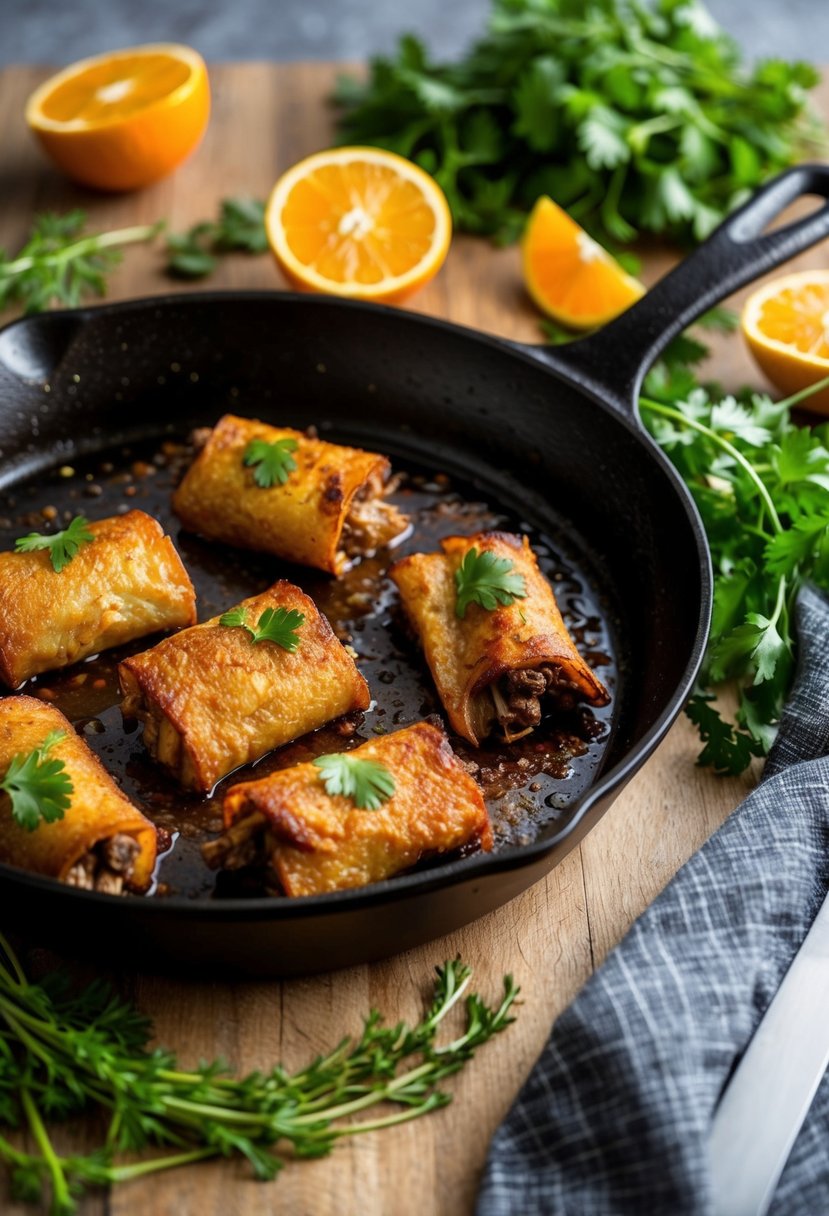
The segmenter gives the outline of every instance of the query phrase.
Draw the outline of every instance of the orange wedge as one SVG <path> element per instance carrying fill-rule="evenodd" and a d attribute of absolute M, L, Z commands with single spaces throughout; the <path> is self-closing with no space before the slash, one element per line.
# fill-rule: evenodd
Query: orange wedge
<path fill-rule="evenodd" d="M 265 219 L 270 246 L 284 275 L 299 288 L 378 302 L 398 302 L 432 279 L 444 262 L 451 239 L 451 216 L 444 194 L 431 176 L 409 161 L 386 150 L 367 147 L 343 147 L 317 153 L 297 163 L 279 179 L 269 198 Z"/>
<path fill-rule="evenodd" d="M 49 156 L 68 176 L 81 183 L 104 190 L 121 191 L 143 187 L 171 172 L 194 150 L 205 130 L 209 116 L 210 96 L 206 66 L 198 52 L 178 44 L 153 44 L 117 51 L 81 61 L 48 78 L 30 97 L 26 106 L 26 121 Z"/>
<path fill-rule="evenodd" d="M 743 335 L 756 362 L 771 382 L 787 395 L 793 394 L 829 376 L 829 269 L 818 269 L 786 275 L 771 281 L 753 293 L 744 306 L 741 321 Z M 829 387 L 805 399 L 802 408 L 829 413 Z"/>
<path fill-rule="evenodd" d="M 526 226 L 522 242 L 522 261 L 525 286 L 539 308 L 560 323 L 572 329 L 593 329 L 611 320 L 641 297 L 645 291 L 643 284 L 625 272 L 616 260 L 590 237 L 567 213 L 546 195 L 536 201 Z"/>

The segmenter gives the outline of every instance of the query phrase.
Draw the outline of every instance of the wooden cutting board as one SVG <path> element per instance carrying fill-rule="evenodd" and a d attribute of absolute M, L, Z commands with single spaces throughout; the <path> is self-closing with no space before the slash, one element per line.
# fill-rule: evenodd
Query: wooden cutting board
<path fill-rule="evenodd" d="M 279 1059 L 292 1070 L 360 1026 L 362 1014 L 375 1005 L 391 1020 L 417 1018 L 435 964 L 459 954 L 475 968 L 478 989 L 495 998 L 504 972 L 513 972 L 524 993 L 517 1023 L 482 1051 L 464 1073 L 449 1083 L 455 1097 L 451 1107 L 416 1122 L 345 1142 L 325 1161 L 289 1164 L 274 1184 L 254 1183 L 244 1166 L 224 1162 L 174 1171 L 83 1201 L 80 1213 L 114 1216 L 259 1216 L 286 1211 L 301 1216 L 460 1216 L 471 1211 L 487 1145 L 547 1038 L 552 1022 L 643 910 L 752 786 L 754 776 L 721 780 L 694 766 L 699 743 L 690 724 L 683 718 L 587 840 L 545 879 L 501 910 L 451 936 L 382 963 L 306 980 L 277 983 L 182 983 L 124 972 L 124 988 L 155 1021 L 158 1040 L 179 1050 L 183 1064 L 221 1054 L 239 1070 L 267 1067 Z M 173 231 L 214 214 L 219 198 L 236 193 L 264 197 L 280 172 L 297 159 L 332 142 L 331 114 L 325 102 L 337 69 L 328 64 L 247 64 L 211 67 L 214 107 L 207 139 L 177 174 L 140 194 L 118 197 L 97 196 L 66 183 L 45 163 L 23 125 L 23 100 L 47 73 L 43 68 L 14 67 L 0 73 L 0 246 L 13 251 L 22 243 L 35 211 L 81 207 L 88 212 L 92 230 L 167 219 Z M 496 250 L 484 241 L 458 237 L 442 274 L 411 303 L 411 308 L 522 341 L 539 341 L 538 318 L 522 290 L 516 249 Z M 162 275 L 163 255 L 159 247 L 130 249 L 111 281 L 111 299 L 164 293 L 174 285 Z M 238 256 L 227 258 L 208 284 L 214 288 L 283 288 L 272 259 Z M 716 340 L 713 374 L 731 386 L 763 383 L 744 352 L 739 336 Z M 646 255 L 643 278 L 651 283 L 670 263 L 664 251 Z M 801 259 L 804 266 L 829 265 L 827 245 Z M 31 1210 L 11 1204 L 0 1183 L 0 1208 L 10 1216 Z M 824 111 L 829 111 L 829 88 L 823 86 Z"/>

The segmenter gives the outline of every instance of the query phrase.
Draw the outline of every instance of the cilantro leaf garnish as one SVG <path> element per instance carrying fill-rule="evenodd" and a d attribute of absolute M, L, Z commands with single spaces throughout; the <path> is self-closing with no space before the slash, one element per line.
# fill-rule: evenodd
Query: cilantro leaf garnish
<path fill-rule="evenodd" d="M 59 759 L 48 759 L 48 751 L 66 735 L 63 730 L 51 730 L 40 745 L 29 754 L 18 754 L 13 757 L 0 786 L 10 797 L 13 818 L 18 825 L 29 832 L 36 830 L 42 822 L 51 823 L 62 818 L 69 807 L 74 789 L 73 784 L 65 769 L 65 762 Z"/>
<path fill-rule="evenodd" d="M 297 631 L 305 622 L 305 615 L 296 610 L 288 610 L 282 607 L 264 609 L 255 628 L 248 624 L 246 618 L 246 610 L 242 607 L 237 607 L 221 615 L 220 625 L 228 627 L 241 627 L 249 633 L 254 644 L 265 641 L 273 642 L 291 653 L 296 651 L 300 643 Z"/>
<path fill-rule="evenodd" d="M 361 759 L 348 753 L 336 753 L 317 757 L 313 762 L 320 772 L 328 794 L 332 796 L 340 795 L 350 798 L 358 809 L 376 810 L 394 794 L 395 782 L 391 772 L 383 765 L 374 761 Z"/>
<path fill-rule="evenodd" d="M 34 532 L 15 540 L 15 552 L 26 552 L 48 550 L 53 568 L 56 572 L 60 572 L 76 555 L 80 547 L 93 541 L 95 536 L 88 530 L 89 521 L 83 516 L 76 516 L 66 528 L 53 534 L 46 534 Z"/>
<path fill-rule="evenodd" d="M 257 485 L 263 488 L 269 488 L 276 484 L 283 485 L 287 482 L 290 473 L 297 469 L 297 465 L 292 455 L 298 448 L 298 441 L 291 438 L 284 438 L 271 443 L 261 439 L 251 440 L 244 451 L 243 462 L 246 466 L 254 466 L 254 479 Z"/>
<path fill-rule="evenodd" d="M 468 605 L 475 603 L 490 612 L 499 605 L 509 606 L 517 599 L 526 598 L 526 585 L 522 575 L 513 573 L 514 565 L 512 561 L 498 557 L 490 551 L 480 551 L 474 546 L 468 550 L 455 574 L 456 594 L 456 616 L 464 619 Z"/>

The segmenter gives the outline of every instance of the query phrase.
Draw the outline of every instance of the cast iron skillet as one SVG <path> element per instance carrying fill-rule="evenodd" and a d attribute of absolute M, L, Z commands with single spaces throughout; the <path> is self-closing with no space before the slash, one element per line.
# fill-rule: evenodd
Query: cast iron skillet
<path fill-rule="evenodd" d="M 829 203 L 772 233 L 763 230 L 801 194 L 829 198 L 829 167 L 804 165 L 772 181 L 637 305 L 599 334 L 562 349 L 523 347 L 407 312 L 319 297 L 259 292 L 182 295 L 37 316 L 15 322 L 0 333 L 1 490 L 8 492 L 35 473 L 115 444 L 207 424 L 240 401 L 257 400 L 256 414 L 302 425 L 326 422 L 335 436 L 461 476 L 542 527 L 553 509 L 611 590 L 623 661 L 605 766 L 565 819 L 549 825 L 532 844 L 439 864 L 368 888 L 305 899 L 111 899 L 0 866 L 0 884 L 9 920 L 40 942 L 134 965 L 209 973 L 292 976 L 377 959 L 449 932 L 505 903 L 546 873 L 582 839 L 663 737 L 689 694 L 703 652 L 711 608 L 712 584 L 708 550 L 698 515 L 681 481 L 640 425 L 634 404 L 644 371 L 668 340 L 723 297 L 829 235 Z M 164 377 L 174 364 L 188 374 Z"/>

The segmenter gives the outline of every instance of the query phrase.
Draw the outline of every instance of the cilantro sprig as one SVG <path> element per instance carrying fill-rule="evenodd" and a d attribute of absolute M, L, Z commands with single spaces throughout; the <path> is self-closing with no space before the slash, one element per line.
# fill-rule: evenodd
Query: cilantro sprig
<path fill-rule="evenodd" d="M 696 0 L 654 0 L 636 5 L 623 0 L 494 0 L 486 34 L 455 63 L 435 63 L 417 38 L 404 36 L 394 56 L 375 58 L 366 82 L 343 77 L 334 96 L 341 106 L 340 133 L 343 143 L 380 145 L 410 158 L 432 173 L 445 192 L 458 228 L 515 240 L 528 210 L 540 194 L 549 194 L 602 242 L 626 243 L 644 231 L 700 240 L 758 184 L 796 159 L 804 146 L 825 150 L 825 135 L 808 111 L 807 93 L 820 81 L 819 73 L 808 63 L 771 60 L 747 67 L 737 47 Z"/>
<path fill-rule="evenodd" d="M 174 1053 L 154 1044 L 150 1021 L 100 979 L 78 986 L 64 970 L 36 982 L 28 978 L 6 938 L 0 934 L 0 1025 L 4 1050 L 0 1055 L 0 1128 L 26 1131 L 24 1146 L 0 1134 L 0 1159 L 8 1170 L 14 1198 L 44 1211 L 51 1191 L 51 1212 L 69 1216 L 81 1195 L 160 1171 L 223 1158 L 246 1159 L 256 1179 L 274 1180 L 285 1162 L 329 1156 L 339 1139 L 415 1119 L 447 1105 L 453 1096 L 443 1083 L 470 1063 L 476 1051 L 511 1024 L 518 989 L 510 976 L 504 977 L 502 994 L 491 1006 L 471 989 L 472 970 L 456 959 L 437 968 L 431 1001 L 416 1024 L 386 1023 L 376 1009 L 364 1018 L 361 1030 L 292 1075 L 281 1064 L 239 1077 L 219 1060 L 181 1067 Z M 52 1141 L 52 1125 L 70 1120 L 81 1128 L 98 1127 L 105 1120 L 102 1146 L 85 1155 L 63 1155 Z M 464 1024 L 443 1042 L 437 1041 L 445 1019 L 456 1006 L 465 1008 Z"/>
<path fill-rule="evenodd" d="M 276 644 L 292 654 L 296 651 L 301 641 L 298 631 L 305 622 L 305 614 L 293 609 L 289 610 L 282 607 L 264 609 L 255 627 L 248 624 L 244 607 L 237 607 L 221 615 L 219 624 L 223 626 L 244 628 L 248 633 L 253 643 L 267 641 Z"/>
<path fill-rule="evenodd" d="M 376 810 L 393 796 L 395 789 L 395 780 L 388 768 L 379 762 L 359 758 L 348 753 L 335 753 L 317 757 L 312 763 L 318 768 L 327 793 L 332 796 L 341 795 L 351 799 L 358 809 Z"/>
<path fill-rule="evenodd" d="M 49 212 L 35 217 L 27 241 L 13 258 L 0 249 L 0 309 L 13 304 L 22 305 L 27 314 L 41 311 L 53 303 L 75 308 L 88 295 L 105 295 L 107 277 L 121 261 L 120 248 L 132 243 L 149 241 L 161 230 L 162 224 L 142 225 L 96 234 L 85 233 L 86 215 L 81 209 L 61 215 Z"/>
<path fill-rule="evenodd" d="M 701 386 L 691 367 L 707 353 L 705 346 L 684 336 L 649 374 L 640 403 L 645 423 L 681 473 L 700 510 L 712 554 L 715 581 L 713 618 L 704 667 L 686 712 L 697 727 L 704 745 L 699 761 L 725 775 L 742 772 L 754 756 L 765 756 L 773 743 L 779 718 L 792 683 L 797 642 L 793 625 L 794 602 L 803 583 L 810 580 L 829 593 L 829 424 L 803 428 L 792 420 L 792 407 L 829 380 L 783 401 L 773 402 L 768 396 L 746 391 L 738 397 L 723 394 L 716 385 Z M 716 704 L 716 688 L 725 681 L 737 682 L 738 704 L 734 721 L 726 719 Z"/>
<path fill-rule="evenodd" d="M 508 559 L 499 557 L 487 550 L 480 551 L 474 546 L 468 550 L 455 574 L 456 594 L 455 614 L 460 618 L 464 618 L 469 605 L 474 603 L 488 611 L 494 610 L 498 605 L 509 606 L 517 599 L 526 598 L 526 584 L 523 576 L 514 572 L 514 563 Z"/>
<path fill-rule="evenodd" d="M 33 532 L 17 539 L 15 545 L 15 552 L 27 552 L 47 550 L 54 570 L 59 573 L 72 561 L 81 547 L 94 541 L 94 535 L 89 529 L 89 520 L 82 516 L 75 516 L 65 529 L 52 534 Z"/>
<path fill-rule="evenodd" d="M 246 447 L 243 456 L 243 464 L 254 469 L 254 480 L 259 487 L 264 488 L 286 484 L 291 473 L 296 470 L 297 464 L 292 454 L 298 449 L 298 440 L 288 437 L 270 443 L 261 439 L 251 440 Z"/>
<path fill-rule="evenodd" d="M 199 221 L 183 233 L 171 234 L 167 237 L 168 261 L 166 271 L 175 277 L 193 279 L 205 277 L 215 270 L 220 256 L 229 252 L 264 253 L 269 249 L 264 222 L 265 202 L 254 199 L 241 197 L 222 199 L 217 220 Z"/>
<path fill-rule="evenodd" d="M 26 831 L 33 832 L 44 822 L 51 823 L 61 819 L 70 805 L 74 787 L 62 760 L 48 757 L 49 750 L 65 736 L 65 731 L 51 730 L 41 744 L 30 753 L 15 755 L 0 783 L 0 789 L 10 796 L 12 815 L 16 823 Z"/>

